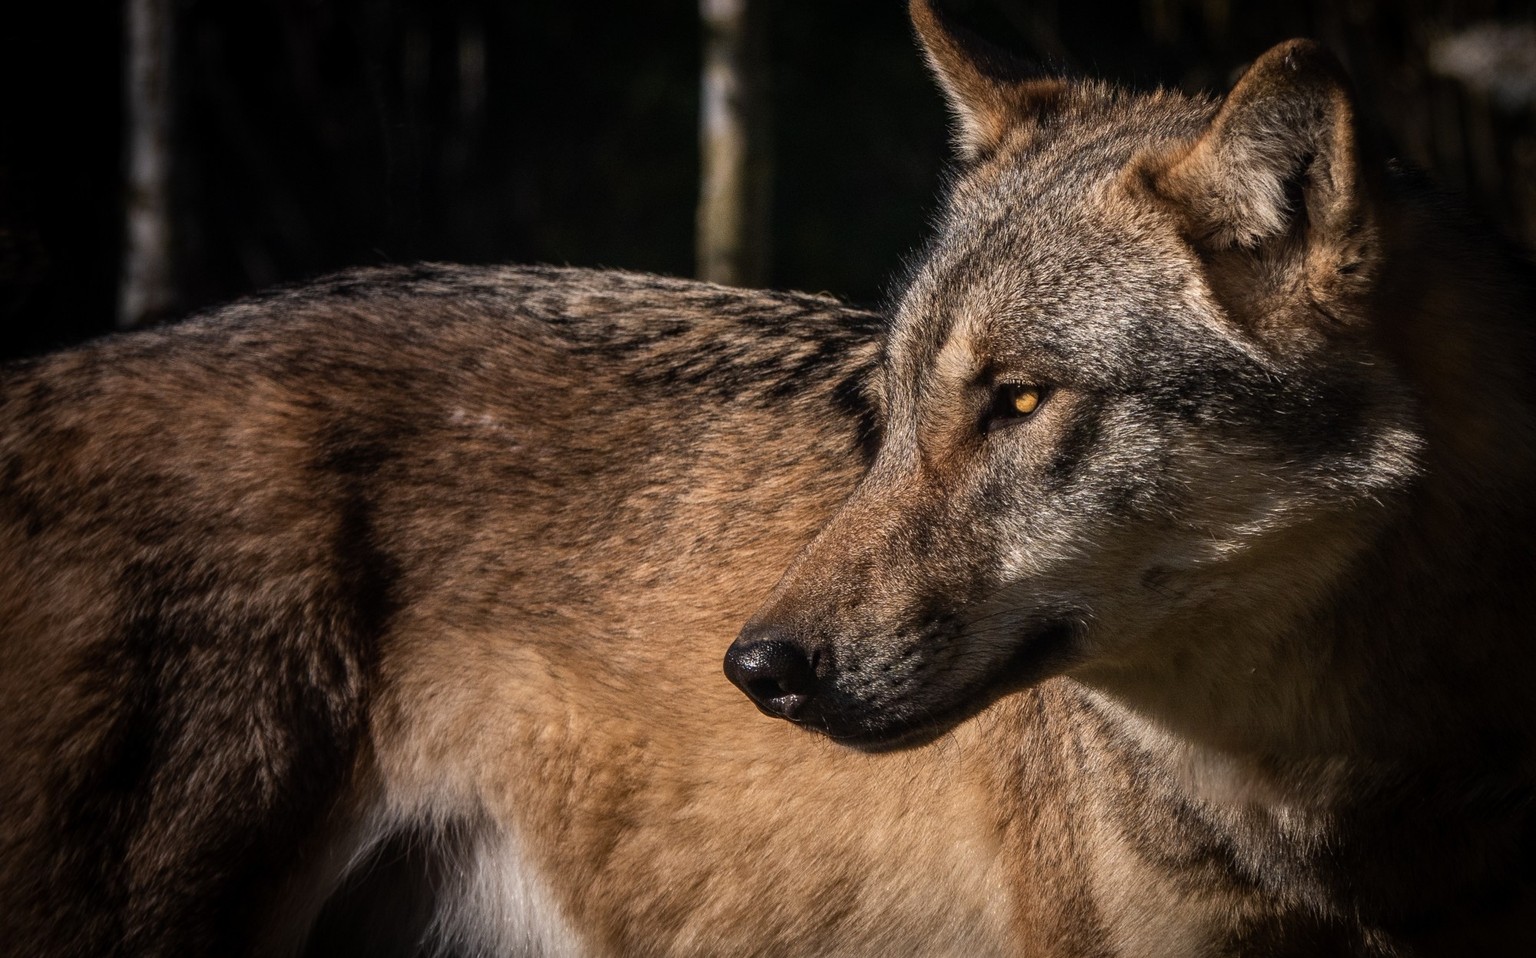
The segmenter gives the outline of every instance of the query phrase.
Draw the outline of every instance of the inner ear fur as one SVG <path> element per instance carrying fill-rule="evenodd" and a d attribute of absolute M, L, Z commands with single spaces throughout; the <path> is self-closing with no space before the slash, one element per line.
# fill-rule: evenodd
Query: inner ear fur
<path fill-rule="evenodd" d="M 1034 68 L 960 24 L 932 0 L 909 0 L 910 17 L 929 63 L 956 118 L 956 141 L 961 158 L 972 162 L 993 152 L 1013 129 L 1034 124 L 1043 115 L 1057 108 L 1067 91 L 1067 83 L 1057 78 L 1041 77 Z"/>
<path fill-rule="evenodd" d="M 1357 116 L 1348 80 L 1336 59 L 1319 45 L 1308 40 L 1293 40 L 1270 49 L 1245 72 L 1202 135 L 1184 148 L 1145 159 L 1144 182 L 1183 219 L 1189 240 L 1203 251 L 1260 247 L 1278 239 L 1295 237 L 1313 246 L 1346 245 L 1370 231 L 1370 205 L 1362 169 Z"/>

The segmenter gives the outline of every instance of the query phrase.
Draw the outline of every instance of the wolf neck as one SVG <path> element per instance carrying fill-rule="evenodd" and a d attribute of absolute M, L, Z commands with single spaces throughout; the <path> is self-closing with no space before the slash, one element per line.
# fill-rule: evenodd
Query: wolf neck
<path fill-rule="evenodd" d="M 1269 600 L 1179 622 L 1188 635 L 1165 637 L 1183 652 L 1159 664 L 1077 677 L 1086 689 L 1082 726 L 1110 730 L 1105 740 L 1138 769 L 1143 794 L 1117 783 L 1102 758 L 1082 769 L 1107 795 L 1102 812 L 1133 834 L 1146 807 L 1169 808 L 1169 833 L 1187 834 L 1279 909 L 1295 908 L 1386 942 L 1456 941 L 1468 930 L 1525 926 L 1536 897 L 1528 878 L 1536 826 L 1536 643 L 1530 635 L 1536 604 L 1531 544 L 1536 541 L 1536 407 L 1530 383 L 1529 298 L 1518 304 L 1483 291 L 1510 284 L 1481 282 L 1457 252 L 1446 250 L 1440 263 L 1473 279 L 1471 291 L 1432 271 L 1434 259 L 1405 264 L 1394 295 L 1402 324 L 1396 359 L 1420 387 L 1425 452 L 1417 484 L 1384 510 L 1330 572 L 1332 586 L 1282 611 Z M 1506 947 L 1451 946 L 1444 954 L 1514 953 Z M 1349 526 L 1338 516 L 1317 518 L 1318 535 Z M 1295 576 L 1281 559 L 1249 575 Z M 1307 593 L 1282 588 L 1267 595 Z"/>
<path fill-rule="evenodd" d="M 1332 586 L 1288 609 L 1235 607 L 1179 625 L 1197 632 L 1182 643 L 1187 655 L 1155 674 L 1086 677 L 1086 681 L 1207 797 L 1220 801 L 1276 801 L 1327 806 L 1374 783 L 1441 770 L 1450 776 L 1530 778 L 1536 739 L 1529 689 L 1536 688 L 1536 643 L 1527 638 L 1536 614 L 1536 583 L 1530 549 L 1536 538 L 1536 512 L 1529 504 L 1536 481 L 1536 399 L 1531 382 L 1532 274 L 1443 211 L 1421 202 L 1400 204 L 1387 231 L 1396 246 L 1382 281 L 1383 346 L 1417 389 L 1425 446 L 1422 476 L 1380 522 L 1368 518 L 1364 545 L 1339 561 Z M 1341 518 L 1319 517 L 1316 532 L 1331 535 Z M 1287 576 L 1283 559 L 1271 571 Z"/>

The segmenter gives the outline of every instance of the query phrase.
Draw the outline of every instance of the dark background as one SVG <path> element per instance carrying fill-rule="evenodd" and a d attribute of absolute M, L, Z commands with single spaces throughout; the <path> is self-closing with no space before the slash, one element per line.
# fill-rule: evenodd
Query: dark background
<path fill-rule="evenodd" d="M 347 266 L 419 259 L 548 262 L 691 274 L 699 163 L 697 125 L 701 33 L 693 0 L 599 2 L 488 0 L 179 0 L 175 3 L 173 185 L 174 316 L 263 287 Z M 1369 120 L 1389 152 L 1432 170 L 1490 221 L 1528 244 L 1536 238 L 1536 44 L 1514 45 L 1479 77 L 1432 66 L 1437 44 L 1476 24 L 1531 25 L 1534 4 L 1478 0 L 1314 0 L 1269 4 L 1216 0 L 953 1 L 957 14 L 1002 44 L 1065 69 L 1106 76 L 1136 86 L 1223 89 L 1242 65 L 1277 40 L 1309 34 L 1331 45 L 1355 75 Z M 859 302 L 877 302 L 925 234 L 946 152 L 946 112 L 916 49 L 901 0 L 776 0 L 769 13 L 773 194 L 770 285 L 832 292 Z M 0 29 L 0 357 L 36 352 L 112 329 L 123 231 L 123 8 L 113 1 L 8 11 Z"/>

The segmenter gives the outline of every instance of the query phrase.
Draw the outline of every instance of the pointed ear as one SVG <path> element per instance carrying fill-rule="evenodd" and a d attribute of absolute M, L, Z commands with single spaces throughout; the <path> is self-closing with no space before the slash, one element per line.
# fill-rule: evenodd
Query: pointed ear
<path fill-rule="evenodd" d="M 1362 171 L 1354 100 L 1341 66 L 1326 50 L 1311 41 L 1293 40 L 1267 51 L 1244 73 L 1203 134 L 1187 147 L 1147 159 L 1143 172 L 1146 184 L 1184 219 L 1189 241 L 1209 253 L 1234 248 L 1256 249 L 1275 239 L 1297 236 L 1310 245 L 1339 243 L 1368 234 L 1370 205 Z"/>
<path fill-rule="evenodd" d="M 945 93 L 956 120 L 956 140 L 962 159 L 975 160 L 993 151 L 1012 128 L 1033 122 L 1057 106 L 1067 89 L 1063 80 L 1036 77 L 1026 64 L 962 26 L 930 0 L 909 0 L 910 15 L 927 59 Z"/>

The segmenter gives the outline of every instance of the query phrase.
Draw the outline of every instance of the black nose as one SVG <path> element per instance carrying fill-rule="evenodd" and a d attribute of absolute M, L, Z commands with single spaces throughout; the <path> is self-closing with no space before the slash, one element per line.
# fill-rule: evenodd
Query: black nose
<path fill-rule="evenodd" d="M 814 662 L 802 647 L 772 627 L 749 627 L 735 641 L 726 654 L 724 666 L 727 677 L 765 713 L 775 717 L 795 719 L 814 695 L 817 685 Z"/>

